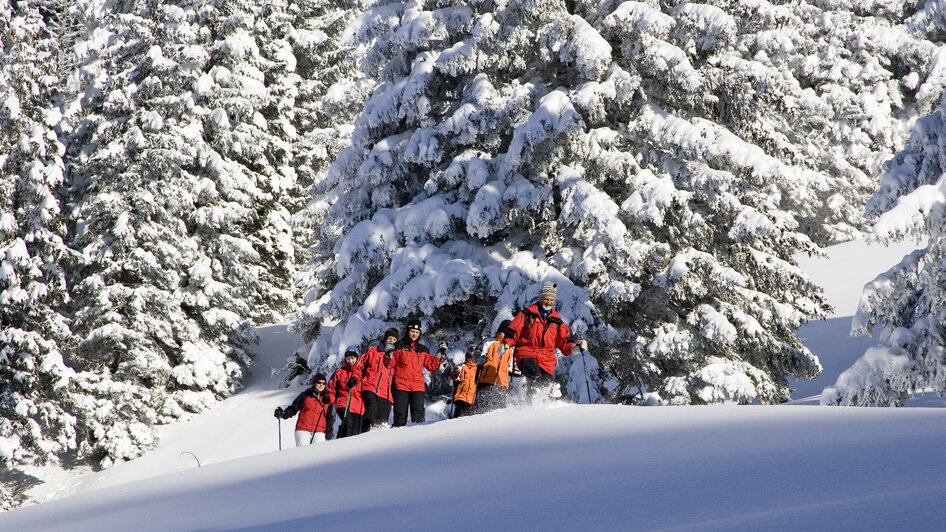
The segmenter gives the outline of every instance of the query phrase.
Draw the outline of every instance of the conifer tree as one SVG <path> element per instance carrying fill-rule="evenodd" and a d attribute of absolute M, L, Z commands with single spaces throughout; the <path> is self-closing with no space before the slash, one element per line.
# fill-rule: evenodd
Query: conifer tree
<path fill-rule="evenodd" d="M 926 81 L 915 88 L 918 113 L 930 113 L 916 122 L 904 148 L 884 165 L 881 182 L 866 206 L 866 216 L 874 222 L 870 239 L 882 243 L 910 239 L 927 242 L 926 246 L 905 256 L 901 262 L 866 285 L 852 324 L 852 334 L 880 333 L 880 344 L 868 349 L 854 365 L 842 373 L 834 384 L 822 391 L 821 404 L 865 406 L 901 406 L 908 401 L 912 393 L 924 391 L 946 394 L 946 363 L 943 358 L 942 341 L 943 300 L 942 279 L 943 247 L 942 213 L 944 154 L 941 142 L 944 130 L 943 84 L 946 80 L 946 56 L 942 49 L 936 49 Z M 902 20 L 912 35 L 936 42 L 943 42 L 946 19 L 938 3 L 912 1 L 903 3 L 891 2 L 884 8 Z"/>
<path fill-rule="evenodd" d="M 210 113 L 205 119 L 204 138 L 213 164 L 202 177 L 214 185 L 207 195 L 213 199 L 195 221 L 199 225 L 198 236 L 214 256 L 233 257 L 228 261 L 219 263 L 219 279 L 229 279 L 253 320 L 262 323 L 278 320 L 288 311 L 292 300 L 296 261 L 292 238 L 291 214 L 285 205 L 291 205 L 297 171 L 292 166 L 298 137 L 285 112 L 293 107 L 298 84 L 294 56 L 286 36 L 292 33 L 289 2 L 266 3 L 230 1 L 221 4 L 218 10 L 205 9 L 206 20 L 201 21 L 212 37 L 199 83 L 197 103 Z M 211 213 L 226 211 L 226 217 Z"/>
<path fill-rule="evenodd" d="M 300 257 L 305 258 L 306 267 L 301 270 L 298 282 L 303 294 L 311 298 L 326 291 L 332 263 L 324 258 L 332 256 L 332 242 L 325 241 L 319 235 L 320 228 L 333 199 L 329 193 L 331 186 L 325 185 L 327 170 L 343 148 L 349 144 L 354 122 L 376 84 L 375 80 L 361 73 L 360 62 L 365 47 L 345 33 L 349 25 L 361 12 L 366 2 L 359 0 L 300 2 L 300 12 L 305 24 L 299 25 L 293 41 L 300 83 L 296 109 L 292 116 L 299 135 L 297 172 L 300 202 L 295 209 L 294 225 Z M 314 324 L 298 320 L 293 327 L 305 336 L 309 334 Z"/>
<path fill-rule="evenodd" d="M 878 154 L 898 146 L 897 126 L 916 109 L 913 91 L 939 82 L 929 72 L 933 47 L 898 23 L 895 14 L 877 20 L 830 4 L 782 5 L 721 1 L 705 3 L 535 0 L 528 2 L 380 2 L 363 14 L 352 32 L 369 47 L 361 68 L 380 84 L 356 122 L 351 146 L 338 155 L 320 186 L 327 209 L 318 235 L 326 268 L 319 273 L 326 290 L 313 293 L 296 326 L 314 340 L 309 363 L 323 364 L 325 355 L 376 337 L 385 327 L 411 316 L 424 316 L 428 329 L 468 343 L 535 298 L 541 279 L 559 280 L 563 314 L 579 334 L 589 334 L 603 348 L 595 354 L 617 375 L 625 392 L 673 404 L 785 400 L 788 396 L 787 377 L 813 377 L 821 368 L 793 331 L 807 319 L 821 316 L 827 308 L 818 288 L 793 264 L 793 254 L 818 252 L 815 244 L 849 239 L 863 227 L 857 204 L 870 190 L 869 172 L 879 164 Z M 854 38 L 862 31 L 880 39 L 868 42 Z"/>
<path fill-rule="evenodd" d="M 54 129 L 60 114 L 53 102 L 60 89 L 60 43 L 53 27 L 46 25 L 42 2 L 0 3 L 0 473 L 0 510 L 7 509 L 22 498 L 20 486 L 6 483 L 9 472 L 19 466 L 59 462 L 60 455 L 76 447 L 75 416 L 70 412 L 72 371 L 63 360 L 73 343 L 68 322 L 60 311 L 68 296 L 63 268 L 73 259 L 64 242 L 65 226 L 57 194 L 63 183 L 63 148 Z"/>
<path fill-rule="evenodd" d="M 224 189 L 218 180 L 230 179 L 219 156 L 202 141 L 208 112 L 194 100 L 202 85 L 202 69 L 210 53 L 202 17 L 212 16 L 213 7 L 189 3 L 156 5 L 149 2 L 129 2 L 89 33 L 94 40 L 100 32 L 113 35 L 101 51 L 93 50 L 81 59 L 84 69 L 73 90 L 83 111 L 72 118 L 76 126 L 71 136 L 70 181 L 74 201 L 72 246 L 83 254 L 81 263 L 73 272 L 75 331 L 79 339 L 75 360 L 81 389 L 82 455 L 93 457 L 104 465 L 136 456 L 155 442 L 153 425 L 204 409 L 233 390 L 249 358 L 243 348 L 253 338 L 247 318 L 251 313 L 237 286 L 241 255 L 220 250 L 244 249 L 226 232 L 215 229 L 253 206 L 251 197 L 228 203 L 232 189 Z M 216 248 L 207 244 L 214 238 L 222 243 Z M 239 173 L 223 184 L 240 180 Z"/>
<path fill-rule="evenodd" d="M 879 344 L 868 349 L 856 363 L 840 375 L 834 385 L 824 389 L 821 404 L 859 406 L 903 406 L 915 392 L 946 393 L 946 358 L 943 350 L 946 318 L 943 265 L 946 261 L 946 242 L 943 222 L 946 217 L 946 152 L 943 147 L 946 140 L 946 103 L 942 102 L 931 114 L 917 121 L 906 147 L 886 164 L 882 182 L 866 207 L 867 215 L 875 220 L 871 236 L 875 242 L 884 243 L 909 239 L 919 242 L 926 239 L 927 245 L 903 257 L 902 261 L 866 285 L 852 324 L 852 333 L 868 335 L 875 331 L 881 332 Z"/>

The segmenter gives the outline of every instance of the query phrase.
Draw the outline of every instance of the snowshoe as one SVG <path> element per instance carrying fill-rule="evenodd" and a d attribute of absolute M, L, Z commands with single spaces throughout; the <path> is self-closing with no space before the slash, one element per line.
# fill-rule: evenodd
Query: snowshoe
<path fill-rule="evenodd" d="M 562 397 L 561 387 L 559 383 L 553 382 L 549 388 L 548 395 L 549 400 L 556 400 Z"/>

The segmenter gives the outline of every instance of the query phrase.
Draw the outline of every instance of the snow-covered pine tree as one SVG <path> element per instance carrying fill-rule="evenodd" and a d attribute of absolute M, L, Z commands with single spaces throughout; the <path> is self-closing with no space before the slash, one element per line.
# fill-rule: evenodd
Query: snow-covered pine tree
<path fill-rule="evenodd" d="M 852 326 L 853 334 L 870 334 L 876 330 L 881 331 L 879 344 L 868 349 L 854 365 L 842 373 L 834 385 L 824 389 L 821 404 L 861 406 L 902 406 L 914 392 L 931 391 L 941 395 L 946 393 L 946 355 L 943 347 L 946 342 L 946 297 L 943 269 L 946 258 L 946 211 L 943 206 L 946 201 L 946 152 L 943 147 L 946 140 L 946 101 L 935 87 L 922 92 L 940 94 L 939 106 L 928 115 L 916 122 L 906 146 L 885 165 L 880 185 L 867 204 L 866 213 L 874 222 L 871 238 L 881 243 L 911 239 L 917 242 L 927 241 L 926 246 L 906 255 L 901 262 L 865 286 Z M 934 39 L 943 39 L 946 16 L 939 4 L 927 2 L 905 22 L 909 27 Z M 946 71 L 946 49 L 940 48 L 933 71 L 942 78 Z"/>
<path fill-rule="evenodd" d="M 733 0 L 714 0 L 702 3 L 668 2 L 617 2 L 588 0 L 583 3 L 594 23 L 622 53 L 622 65 L 629 61 L 638 67 L 649 102 L 680 117 L 699 117 L 719 125 L 783 164 L 796 168 L 792 194 L 784 190 L 779 206 L 795 215 L 800 231 L 820 245 L 849 240 L 865 228 L 861 208 L 874 188 L 879 165 L 902 145 L 917 111 L 927 104 L 928 94 L 943 90 L 942 80 L 933 62 L 937 47 L 900 23 L 910 2 L 814 2 L 774 4 Z"/>
<path fill-rule="evenodd" d="M 788 397 L 787 376 L 813 377 L 820 366 L 792 332 L 808 318 L 821 316 L 826 308 L 818 290 L 792 262 L 792 254 L 818 252 L 814 244 L 850 239 L 863 225 L 859 210 L 882 156 L 895 150 L 911 117 L 942 81 L 936 73 L 935 46 L 899 23 L 908 7 L 877 0 L 875 16 L 841 1 L 778 5 L 721 0 L 706 3 L 583 1 L 571 3 L 549 0 L 509 4 L 483 1 L 380 3 L 362 15 L 354 36 L 371 46 L 362 67 L 381 84 L 357 122 L 351 147 L 340 154 L 318 190 L 328 209 L 319 240 L 333 247 L 321 276 L 330 291 L 316 293 L 296 323 L 314 339 L 311 362 L 375 335 L 393 321 L 426 314 L 430 327 L 485 331 L 535 295 L 529 284 L 550 275 L 563 283 L 563 311 L 581 334 L 588 326 L 601 348 L 596 354 L 615 371 L 624 386 L 668 403 L 778 401 Z"/>
<path fill-rule="evenodd" d="M 720 1 L 703 4 L 638 2 L 588 2 L 588 16 L 612 46 L 616 63 L 637 76 L 644 102 L 641 113 L 629 117 L 630 143 L 624 151 L 638 154 L 637 184 L 623 207 L 661 243 L 669 244 L 669 266 L 646 283 L 634 306 L 616 311 L 645 320 L 629 327 L 639 335 L 615 369 L 626 383 L 640 378 L 642 386 L 673 402 L 774 401 L 787 398 L 786 376 L 814 376 L 819 366 L 792 332 L 808 318 L 820 316 L 825 307 L 818 291 L 792 263 L 792 253 L 816 252 L 808 237 L 823 243 L 852 237 L 861 224 L 857 209 L 871 182 L 865 177 L 899 142 L 900 121 L 915 111 L 907 94 L 930 69 L 934 47 L 890 20 L 860 16 L 830 3 L 781 5 Z M 875 36 L 868 42 L 856 37 L 863 34 Z M 931 73 L 927 82 L 939 83 Z"/>
<path fill-rule="evenodd" d="M 10 471 L 21 465 L 58 462 L 60 454 L 76 447 L 75 417 L 70 413 L 69 389 L 73 372 L 64 363 L 64 353 L 71 349 L 72 339 L 68 323 L 60 311 L 68 296 L 63 268 L 73 257 L 64 242 L 65 226 L 57 193 L 63 182 L 63 149 L 53 128 L 60 116 L 53 102 L 60 89 L 60 43 L 55 27 L 48 27 L 43 16 L 51 16 L 43 2 L 26 1 L 13 3 L 2 1 L 0 5 L 0 510 L 9 509 L 22 498 L 19 487 L 10 481 Z"/>
<path fill-rule="evenodd" d="M 334 0 L 300 4 L 306 25 L 297 30 L 293 40 L 298 61 L 297 70 L 302 79 L 294 115 L 296 128 L 303 141 L 299 143 L 298 188 L 305 193 L 306 200 L 296 212 L 294 226 L 301 257 L 307 257 L 307 266 L 301 270 L 298 285 L 309 298 L 319 297 L 327 291 L 332 278 L 333 263 L 324 259 L 332 256 L 334 241 L 323 240 L 318 232 L 334 199 L 325 193 L 332 188 L 323 185 L 329 165 L 350 142 L 354 122 L 377 82 L 360 71 L 360 62 L 366 47 L 352 40 L 344 41 L 346 27 L 362 12 L 365 2 L 361 0 Z M 313 339 L 307 336 L 317 325 L 302 321 L 293 326 L 308 340 Z"/>
<path fill-rule="evenodd" d="M 475 147 L 486 141 L 498 146 L 488 130 L 503 130 L 511 124 L 509 114 L 519 117 L 525 112 L 510 113 L 479 128 L 466 120 L 457 123 L 457 132 L 444 132 L 451 137 L 469 127 L 468 138 L 449 150 L 464 155 L 450 170 L 449 183 L 437 185 L 452 157 L 442 157 L 432 131 L 478 72 L 472 46 L 453 58 L 453 73 L 443 76 L 442 92 L 427 94 L 428 83 L 440 81 L 430 74 L 442 50 L 467 37 L 474 24 L 472 9 L 460 5 L 426 12 L 417 1 L 403 5 L 385 2 L 363 14 L 350 39 L 372 46 L 363 67 L 367 76 L 382 82 L 356 123 L 351 147 L 344 150 L 317 186 L 316 205 L 324 207 L 316 239 L 322 252 L 312 262 L 325 265 L 316 270 L 310 305 L 299 314 L 295 327 L 306 339 L 315 339 L 309 365 L 321 366 L 347 345 L 364 345 L 398 319 L 437 312 L 436 328 L 476 326 L 466 340 L 474 343 L 490 325 L 493 305 L 482 270 L 496 262 L 479 242 L 465 236 L 464 213 L 489 174 L 488 161 L 475 157 Z M 473 188 L 462 186 L 468 163 L 483 181 Z M 493 57 L 503 58 L 501 35 L 491 37 Z M 343 323 L 333 330 L 322 325 L 337 318 Z M 436 112 L 428 115 L 428 105 L 435 99 Z M 405 150 L 413 133 L 417 134 L 409 153 Z M 528 100 L 526 88 L 517 97 Z M 527 46 L 524 40 L 513 43 L 518 47 Z M 503 282 L 496 281 L 494 288 L 501 290 Z M 507 300 L 507 315 L 514 306 Z M 489 84 L 485 77 L 480 78 L 484 87 Z M 429 170 L 437 165 L 436 176 Z M 504 253 L 511 258 L 511 247 Z M 508 56 L 516 56 L 517 47 Z"/>
<path fill-rule="evenodd" d="M 71 245 L 82 253 L 82 263 L 72 271 L 74 330 L 79 339 L 75 362 L 83 395 L 79 404 L 83 455 L 93 457 L 105 465 L 135 456 L 155 442 L 153 425 L 204 409 L 233 389 L 248 359 L 243 347 L 254 338 L 245 317 L 251 315 L 236 278 L 225 277 L 243 256 L 213 252 L 231 248 L 206 245 L 213 239 L 234 241 L 213 222 L 242 214 L 231 209 L 236 205 L 252 210 L 252 198 L 241 197 L 241 204 L 225 201 L 236 187 L 226 189 L 215 180 L 229 177 L 219 156 L 203 142 L 204 120 L 213 112 L 196 103 L 209 50 L 209 32 L 201 25 L 204 16 L 212 16 L 213 7 L 199 3 L 161 4 L 129 1 L 86 32 L 86 40 L 76 44 L 79 64 L 72 92 L 76 97 L 66 103 L 72 125 L 69 158 L 73 232 Z"/>
<path fill-rule="evenodd" d="M 256 322 L 278 321 L 289 310 L 293 297 L 296 260 L 292 238 L 291 213 L 287 208 L 299 194 L 296 190 L 295 152 L 300 142 L 290 116 L 299 83 L 295 70 L 296 61 L 287 37 L 292 33 L 290 3 L 227 1 L 215 8 L 204 8 L 201 23 L 213 38 L 197 87 L 197 104 L 207 110 L 204 131 L 208 151 L 204 156 L 211 162 L 201 176 L 211 187 L 204 191 L 209 200 L 194 220 L 198 227 L 197 234 L 210 255 L 226 259 L 213 261 L 214 277 L 228 280 Z"/>
<path fill-rule="evenodd" d="M 665 402 L 778 401 L 788 396 L 786 376 L 813 376 L 819 365 L 792 332 L 807 316 L 819 316 L 825 308 L 817 290 L 791 262 L 792 253 L 816 250 L 781 203 L 783 195 L 806 193 L 808 169 L 792 167 L 697 112 L 713 94 L 679 41 L 705 37 L 707 22 L 671 37 L 677 19 L 648 4 L 577 6 L 598 28 L 560 2 L 436 2 L 382 3 L 365 12 L 354 29 L 355 38 L 372 45 L 363 63 L 364 71 L 381 83 L 356 123 L 351 146 L 339 155 L 321 186 L 329 208 L 319 238 L 334 247 L 323 282 L 332 289 L 319 295 L 301 312 L 296 325 L 314 339 L 309 364 L 325 364 L 325 356 L 377 336 L 385 327 L 411 316 L 424 316 L 427 328 L 467 344 L 534 299 L 542 279 L 559 281 L 561 311 L 578 334 L 590 333 L 624 385 L 655 393 Z M 779 177 L 793 178 L 780 188 Z"/>

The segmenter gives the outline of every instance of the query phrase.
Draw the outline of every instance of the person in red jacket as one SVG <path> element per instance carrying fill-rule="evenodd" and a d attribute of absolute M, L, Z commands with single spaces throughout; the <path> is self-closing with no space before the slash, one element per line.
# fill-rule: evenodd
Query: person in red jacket
<path fill-rule="evenodd" d="M 366 432 L 374 427 L 378 427 L 388 422 L 393 400 L 391 387 L 394 371 L 393 357 L 397 340 L 400 332 L 394 328 L 390 328 L 385 331 L 381 346 L 373 346 L 357 360 L 356 365 L 361 374 L 359 387 L 360 386 L 365 409 L 362 426 L 362 432 Z"/>
<path fill-rule="evenodd" d="M 557 297 L 557 289 L 555 283 L 545 282 L 541 290 L 538 302 L 519 312 L 515 317 L 509 327 L 515 333 L 513 339 L 515 363 L 525 378 L 530 389 L 534 390 L 539 387 L 553 382 L 556 364 L 555 348 L 567 356 L 579 353 L 580 349 L 586 349 L 585 341 L 575 342 L 571 337 L 569 328 L 555 309 L 555 304 Z"/>
<path fill-rule="evenodd" d="M 324 374 L 318 373 L 312 380 L 311 388 L 304 391 L 297 396 L 290 406 L 284 409 L 279 407 L 275 408 L 275 416 L 284 419 L 290 418 L 298 413 L 297 421 L 294 432 L 296 445 L 301 446 L 324 441 L 330 437 L 330 429 L 331 425 L 328 421 L 331 411 L 332 404 L 326 391 L 326 379 Z"/>
<path fill-rule="evenodd" d="M 446 344 L 441 342 L 441 357 L 436 357 L 430 354 L 426 346 L 419 343 L 421 332 L 420 320 L 412 319 L 407 323 L 407 336 L 399 342 L 394 354 L 394 427 L 406 426 L 409 411 L 413 423 L 423 423 L 425 419 L 425 406 L 424 402 L 425 382 L 422 370 L 434 371 L 440 368 L 445 361 Z"/>
<path fill-rule="evenodd" d="M 356 364 L 358 355 L 354 348 L 348 348 L 345 353 L 345 363 L 335 371 L 328 384 L 328 394 L 335 407 L 335 411 L 339 421 L 338 439 L 361 434 L 362 424 L 362 419 L 365 409 L 360 383 L 361 370 Z"/>

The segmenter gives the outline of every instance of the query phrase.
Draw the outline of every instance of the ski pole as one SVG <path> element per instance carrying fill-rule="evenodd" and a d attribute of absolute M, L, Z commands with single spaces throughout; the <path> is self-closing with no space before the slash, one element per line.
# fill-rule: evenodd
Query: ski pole
<path fill-rule="evenodd" d="M 349 408 L 351 404 L 351 399 L 352 389 L 350 388 L 348 392 L 346 404 L 342 418 L 343 422 L 347 419 L 347 414 L 349 410 Z"/>
<path fill-rule="evenodd" d="M 325 412 L 324 405 L 319 404 L 320 412 L 320 416 L 316 422 L 315 427 L 310 438 L 310 444 L 314 443 L 314 439 L 317 432 L 318 425 L 324 416 Z M 301 417 L 301 412 L 300 415 Z"/>
<path fill-rule="evenodd" d="M 282 443 L 281 424 L 281 418 L 277 418 L 278 434 L 278 448 L 281 452 L 282 447 Z"/>
<path fill-rule="evenodd" d="M 584 358 L 588 351 L 582 350 L 581 354 L 582 356 L 582 362 L 583 372 L 585 380 L 588 399 L 589 404 L 592 402 L 590 394 L 590 388 L 588 376 L 586 368 L 585 359 Z"/>

